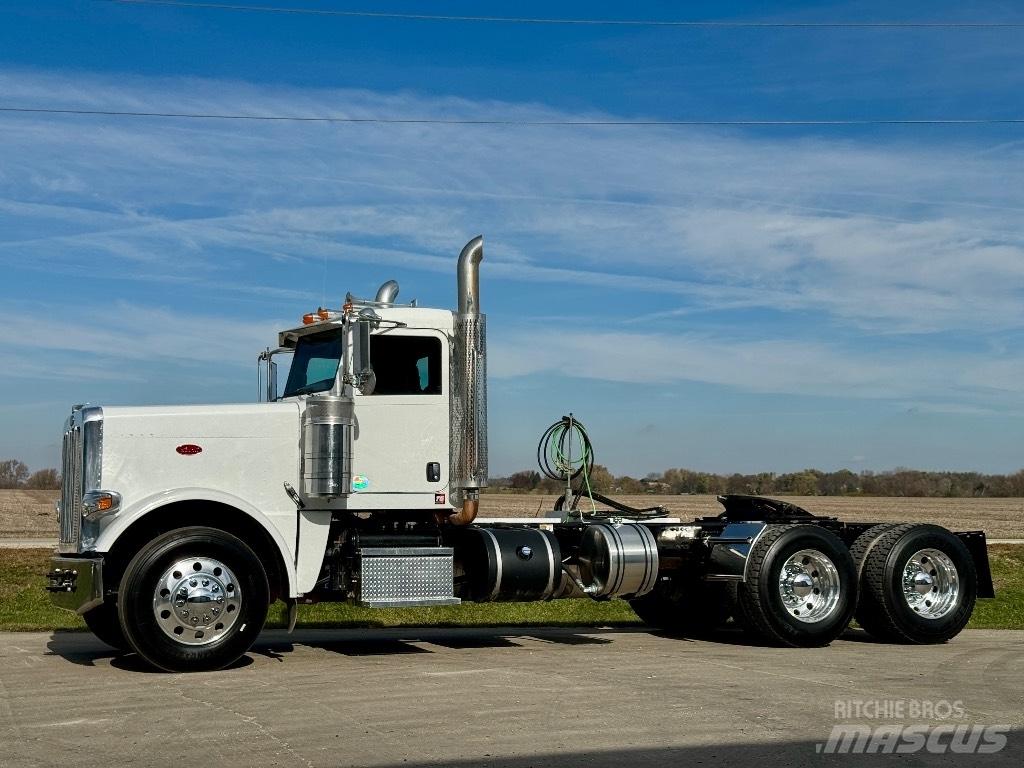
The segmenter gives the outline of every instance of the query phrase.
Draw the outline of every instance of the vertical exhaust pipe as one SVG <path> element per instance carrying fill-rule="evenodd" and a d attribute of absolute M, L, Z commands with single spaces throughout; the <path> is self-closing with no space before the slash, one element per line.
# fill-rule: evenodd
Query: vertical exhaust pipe
<path fill-rule="evenodd" d="M 454 525 L 466 525 L 473 521 L 478 511 L 480 488 L 486 486 L 488 470 L 486 359 L 486 317 L 480 313 L 479 290 L 479 267 L 483 257 L 483 237 L 477 236 L 468 242 L 461 251 L 457 266 L 458 310 L 455 325 L 455 340 L 451 379 L 450 462 L 452 503 L 462 509 L 446 518 Z"/>

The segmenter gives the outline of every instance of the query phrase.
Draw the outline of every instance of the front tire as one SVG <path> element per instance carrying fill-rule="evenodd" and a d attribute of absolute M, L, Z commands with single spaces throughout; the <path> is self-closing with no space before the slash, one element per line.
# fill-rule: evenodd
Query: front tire
<path fill-rule="evenodd" d="M 929 524 L 906 524 L 891 528 L 880 536 L 867 554 L 862 569 L 862 590 L 856 620 L 872 636 L 890 642 L 917 644 L 943 643 L 960 633 L 971 617 L 977 596 L 977 577 L 972 557 L 963 542 L 945 528 Z"/>
<path fill-rule="evenodd" d="M 741 616 L 748 630 L 769 644 L 810 647 L 827 645 L 844 631 L 852 618 L 856 605 L 857 575 L 853 560 L 845 545 L 835 534 L 818 525 L 770 525 L 755 543 L 748 556 L 746 580 L 738 585 L 738 604 Z"/>
<path fill-rule="evenodd" d="M 263 627 L 269 604 L 269 588 L 266 573 L 259 559 L 247 545 L 235 536 L 213 528 L 189 527 L 168 532 L 146 545 L 127 566 L 119 588 L 118 608 L 122 630 L 130 646 L 148 663 L 165 671 L 180 672 L 220 669 L 232 663 L 247 651 Z"/>

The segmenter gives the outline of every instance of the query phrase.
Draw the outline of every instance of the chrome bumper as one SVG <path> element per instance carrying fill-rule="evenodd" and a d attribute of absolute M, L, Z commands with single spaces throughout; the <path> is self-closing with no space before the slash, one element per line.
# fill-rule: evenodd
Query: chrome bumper
<path fill-rule="evenodd" d="M 47 589 L 51 594 L 51 600 L 58 607 L 82 614 L 102 603 L 104 598 L 102 571 L 103 562 L 101 559 L 69 558 L 54 556 L 51 561 L 53 567 L 47 574 L 48 581 Z"/>

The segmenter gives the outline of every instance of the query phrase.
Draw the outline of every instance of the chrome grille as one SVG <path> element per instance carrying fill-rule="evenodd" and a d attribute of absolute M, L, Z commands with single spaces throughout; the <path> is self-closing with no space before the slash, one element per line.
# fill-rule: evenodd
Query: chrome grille
<path fill-rule="evenodd" d="M 82 427 L 77 418 L 77 412 L 71 418 L 63 436 L 62 457 L 62 481 L 59 513 L 60 535 L 60 547 L 62 551 L 76 548 L 80 537 L 83 490 L 83 460 Z"/>

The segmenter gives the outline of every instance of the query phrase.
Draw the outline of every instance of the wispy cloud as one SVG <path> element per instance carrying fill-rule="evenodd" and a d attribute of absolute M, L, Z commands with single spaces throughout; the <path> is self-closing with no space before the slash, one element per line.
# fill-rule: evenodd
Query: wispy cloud
<path fill-rule="evenodd" d="M 1024 390 L 1024 361 L 994 361 L 984 354 L 875 353 L 852 344 L 832 344 L 793 340 L 748 340 L 703 334 L 668 334 L 570 331 L 547 335 L 540 346 L 531 331 L 498 331 L 492 341 L 490 371 L 498 378 L 522 376 L 542 372 L 636 384 L 666 384 L 689 381 L 721 385 L 749 392 L 866 399 L 899 399 L 927 397 L 927 401 L 910 401 L 905 406 L 935 413 L 970 413 L 1019 412 Z M 967 397 L 980 404 L 967 405 L 955 400 Z"/>
<path fill-rule="evenodd" d="M 1024 236 L 1018 222 L 1024 206 L 1024 145 L 1010 143 L 994 154 L 969 143 L 831 139 L 763 132 L 411 126 L 339 126 L 4 116 L 0 191 L 0 263 L 8 269 L 130 280 L 141 287 L 172 284 L 286 302 L 306 302 L 319 294 L 289 280 L 297 264 L 379 265 L 450 274 L 454 249 L 478 230 L 488 235 L 487 280 L 517 293 L 516 309 L 528 318 L 552 312 L 523 285 L 571 293 L 581 288 L 633 297 L 607 309 L 606 323 L 640 332 L 562 333 L 542 350 L 513 351 L 528 338 L 511 336 L 495 369 L 505 373 L 557 369 L 564 353 L 616 350 L 622 364 L 575 368 L 575 374 L 629 381 L 630 370 L 666 380 L 696 380 L 761 391 L 905 398 L 940 395 L 956 407 L 984 409 L 1020 393 L 1019 335 L 1024 326 Z M 16 71 L 0 73 L 0 96 L 9 104 L 57 103 L 71 107 L 324 116 L 575 117 L 542 105 L 482 102 L 399 93 L 307 89 L 207 80 L 123 78 Z M 116 347 L 122 357 L 177 356 L 212 314 L 194 306 L 173 315 L 151 315 L 139 338 L 97 320 L 82 334 L 57 320 L 21 330 L 62 348 Z M 723 334 L 701 325 L 700 316 L 724 310 L 772 313 L 780 322 L 753 321 L 742 333 Z M 210 349 L 211 361 L 238 343 L 248 352 L 270 338 L 269 327 L 237 322 Z M 892 336 L 920 335 L 915 354 L 872 349 Z M 982 342 L 1003 334 L 1002 346 L 982 353 L 949 342 L 949 334 Z M 578 296 L 557 311 L 594 316 L 594 303 Z M 818 331 L 826 325 L 843 346 L 823 344 Z M 683 323 L 698 325 L 697 334 L 681 333 Z"/>
<path fill-rule="evenodd" d="M 256 352 L 273 341 L 275 331 L 287 324 L 269 319 L 257 323 L 117 301 L 91 308 L 75 308 L 73 318 L 67 317 L 65 306 L 35 302 L 31 311 L 22 304 L 14 311 L 0 311 L 0 323 L 7 333 L 6 354 L 0 361 L 7 375 L 22 378 L 62 376 L 72 379 L 79 378 L 142 381 L 138 363 L 146 361 L 203 363 L 254 368 Z M 64 355 L 75 362 L 56 367 L 42 364 L 34 358 L 51 354 Z M 134 369 L 113 363 L 135 363 Z"/>

